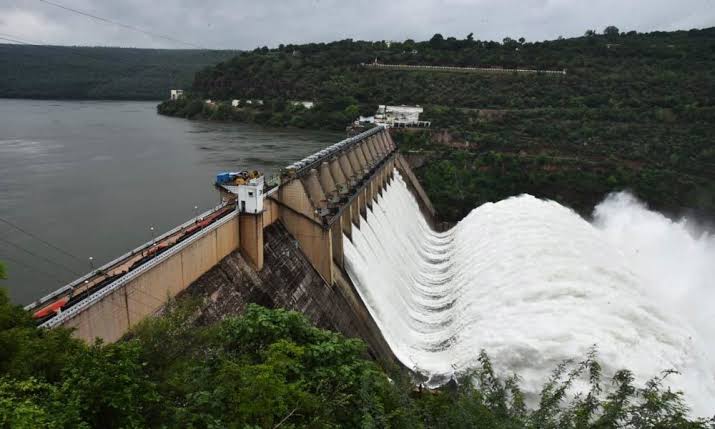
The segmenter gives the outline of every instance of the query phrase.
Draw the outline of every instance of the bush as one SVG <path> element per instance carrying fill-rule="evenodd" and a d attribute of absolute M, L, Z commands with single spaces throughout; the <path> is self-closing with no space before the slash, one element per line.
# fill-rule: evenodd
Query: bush
<path fill-rule="evenodd" d="M 34 329 L 20 309 L 4 302 L 0 307 L 3 323 L 2 336 L 13 335 L 24 328 L 23 335 L 15 337 L 14 356 L 32 357 L 28 351 L 47 350 L 64 354 L 66 358 L 52 361 L 52 370 L 26 362 L 32 373 L 5 366 L 0 374 L 0 428 L 260 427 L 265 428 L 285 427 L 502 428 L 712 428 L 713 420 L 689 420 L 681 394 L 662 387 L 669 370 L 640 387 L 635 386 L 630 371 L 619 371 L 612 380 L 612 389 L 602 389 L 601 370 L 594 350 L 581 362 L 567 361 L 558 366 L 543 388 L 537 408 L 528 409 L 516 375 L 506 378 L 496 374 L 485 351 L 480 352 L 477 367 L 458 375 L 458 383 L 451 382 L 443 389 L 432 391 L 416 389 L 407 373 L 395 370 L 388 373 L 366 358 L 363 342 L 312 326 L 301 314 L 249 305 L 244 315 L 204 327 L 193 324 L 198 302 L 187 300 L 170 303 L 164 317 L 150 318 L 139 324 L 126 339 L 115 344 L 96 343 L 89 346 L 66 338 L 69 349 L 58 349 L 53 341 L 59 333 Z M 567 396 L 577 380 L 590 386 L 585 395 Z"/>

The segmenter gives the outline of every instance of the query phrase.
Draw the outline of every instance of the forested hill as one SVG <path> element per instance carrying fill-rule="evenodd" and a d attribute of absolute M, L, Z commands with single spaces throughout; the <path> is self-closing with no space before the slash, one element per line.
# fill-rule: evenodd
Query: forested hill
<path fill-rule="evenodd" d="M 169 89 L 189 87 L 196 72 L 205 67 L 237 55 L 236 51 L 144 49 L 101 47 L 76 47 L 0 44 L 0 97 L 14 98 L 105 99 L 155 100 L 167 98 Z"/>
<path fill-rule="evenodd" d="M 196 93 L 215 99 L 251 97 L 264 99 L 281 98 L 325 101 L 346 96 L 352 97 L 359 103 L 416 103 L 491 109 L 553 107 L 663 107 L 710 106 L 713 100 L 711 86 L 715 72 L 715 28 L 700 30 L 670 32 L 598 34 L 590 33 L 582 37 L 534 43 L 506 38 L 502 43 L 476 40 L 470 35 L 466 39 L 445 38 L 438 34 L 428 41 L 393 43 L 345 40 L 331 43 L 280 46 L 276 49 L 263 48 L 248 52 L 197 74 L 193 88 Z M 516 75 L 507 80 L 497 74 L 476 75 L 467 73 L 401 72 L 368 69 L 359 65 L 375 61 L 386 64 L 493 67 L 568 70 L 565 79 L 528 75 Z"/>
<path fill-rule="evenodd" d="M 676 215 L 683 212 L 700 214 L 709 219 L 715 218 L 715 148 L 712 137 L 712 125 L 715 121 L 715 28 L 685 31 L 641 33 L 620 31 L 610 26 L 600 33 L 588 31 L 581 37 L 533 43 L 507 38 L 500 42 L 474 40 L 471 34 L 462 39 L 434 35 L 429 41 L 373 42 L 346 40 L 324 44 L 288 45 L 275 49 L 259 48 L 197 73 L 190 98 L 161 104 L 158 112 L 170 115 L 225 120 L 251 121 L 270 125 L 343 129 L 360 115 L 374 114 L 377 104 L 421 104 L 425 109 L 421 119 L 432 121 L 431 132 L 394 132 L 404 151 L 422 159 L 415 170 L 443 219 L 456 222 L 478 205 L 526 192 L 539 197 L 553 199 L 586 215 L 610 192 L 628 189 L 656 209 Z M 460 72 L 403 69 L 393 70 L 364 66 L 377 60 L 380 64 L 493 67 L 567 71 L 565 75 L 505 72 Z M 202 99 L 265 99 L 264 105 L 233 108 L 225 102 L 206 106 Z M 312 100 L 316 107 L 307 110 L 295 106 L 285 100 Z"/>

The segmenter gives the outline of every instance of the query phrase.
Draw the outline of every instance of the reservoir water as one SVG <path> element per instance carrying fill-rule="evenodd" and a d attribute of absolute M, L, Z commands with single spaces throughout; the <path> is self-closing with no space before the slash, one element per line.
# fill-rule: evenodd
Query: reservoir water
<path fill-rule="evenodd" d="M 218 203 L 218 195 L 212 184 L 214 175 L 220 170 L 259 169 L 269 174 L 290 163 L 339 140 L 342 134 L 289 129 L 270 129 L 244 124 L 189 121 L 156 115 L 156 102 L 0 100 L 0 218 L 42 239 L 46 244 L 0 220 L 0 260 L 5 262 L 9 279 L 0 283 L 8 288 L 14 302 L 28 303 L 90 270 L 89 256 L 97 266 L 152 238 L 151 226 L 159 234 L 196 215 L 195 205 L 202 212 Z M 76 257 L 69 256 L 51 246 L 59 248 Z"/>

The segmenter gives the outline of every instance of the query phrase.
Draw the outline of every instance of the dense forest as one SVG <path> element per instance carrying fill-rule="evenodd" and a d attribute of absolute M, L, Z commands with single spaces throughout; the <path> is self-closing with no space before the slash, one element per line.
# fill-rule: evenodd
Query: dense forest
<path fill-rule="evenodd" d="M 0 428 L 26 429 L 89 428 L 407 428 L 503 428 L 507 429 L 608 428 L 622 427 L 637 428 L 690 429 L 715 427 L 714 420 L 692 420 L 679 392 L 672 391 L 663 384 L 670 371 L 657 375 L 643 386 L 635 386 L 633 374 L 625 369 L 606 380 L 594 349 L 580 361 L 565 362 L 555 368 L 531 406 L 520 388 L 518 376 L 495 375 L 488 355 L 478 351 L 479 365 L 439 390 L 422 389 L 404 370 L 367 360 L 363 342 L 311 326 L 305 317 L 298 313 L 249 305 L 244 314 L 208 326 L 195 319 L 197 302 L 188 296 L 170 304 L 164 316 L 147 319 L 116 344 L 86 344 L 73 338 L 66 329 L 38 330 L 26 311 L 9 303 L 4 289 L 0 288 Z M 566 393 L 577 384 L 584 394 L 571 397 Z"/>
<path fill-rule="evenodd" d="M 378 104 L 420 104 L 426 108 L 422 119 L 432 120 L 433 130 L 427 133 L 393 132 L 405 150 L 428 159 L 417 172 L 444 221 L 457 221 L 477 205 L 525 192 L 559 201 L 586 214 L 610 191 L 628 189 L 657 209 L 676 215 L 686 212 L 710 218 L 715 217 L 715 146 L 709 132 L 715 120 L 715 29 L 647 33 L 623 32 L 610 26 L 600 34 L 590 29 L 582 37 L 536 42 L 507 38 L 500 42 L 475 40 L 471 34 L 462 40 L 437 34 L 428 41 L 374 42 L 346 40 L 324 44 L 291 45 L 257 49 L 196 73 L 192 96 L 174 103 L 168 102 L 158 106 L 161 114 L 222 120 L 250 121 L 272 125 L 342 129 L 360 114 L 371 114 Z M 508 73 L 461 73 L 373 69 L 362 65 L 376 60 L 380 63 L 566 70 L 566 76 Z M 232 107 L 219 101 L 233 99 L 264 99 L 264 105 Z M 317 102 L 313 110 L 292 105 L 286 100 L 309 100 Z M 204 97 L 220 102 L 212 106 L 203 103 Z"/>
<path fill-rule="evenodd" d="M 402 151 L 418 159 L 417 174 L 442 218 L 452 222 L 459 220 L 480 204 L 524 193 L 555 200 L 588 216 L 596 204 L 612 191 L 628 189 L 653 208 L 674 216 L 687 215 L 702 219 L 715 218 L 715 147 L 709 132 L 715 119 L 709 109 L 678 113 L 654 109 L 537 109 L 530 111 L 461 111 L 457 109 L 428 110 L 433 118 L 444 118 L 445 123 L 459 117 L 464 120 L 446 130 L 427 132 L 403 132 L 393 134 Z"/>
<path fill-rule="evenodd" d="M 167 98 L 170 89 L 190 87 L 195 72 L 205 67 L 227 59 L 236 55 L 237 51 L 224 51 L 112 48 L 108 47 L 78 47 L 0 44 L 0 68 L 2 75 L 0 82 L 0 97 L 11 98 L 159 100 Z"/>

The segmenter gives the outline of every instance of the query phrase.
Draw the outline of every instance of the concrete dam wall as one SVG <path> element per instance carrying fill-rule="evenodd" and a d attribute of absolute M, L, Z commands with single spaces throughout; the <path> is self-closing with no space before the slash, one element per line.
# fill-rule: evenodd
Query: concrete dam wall
<path fill-rule="evenodd" d="M 319 327 L 336 331 L 350 337 L 362 338 L 367 344 L 370 355 L 377 359 L 388 361 L 394 360 L 392 353 L 359 297 L 348 280 L 329 286 L 311 264 L 294 239 L 281 223 L 275 223 L 264 230 L 264 268 L 259 271 L 237 251 L 232 253 L 188 287 L 184 294 L 203 300 L 198 323 L 210 323 L 232 315 L 240 315 L 250 302 L 270 308 L 282 308 L 301 312 Z"/>
<path fill-rule="evenodd" d="M 44 327 L 62 326 L 74 329 L 74 335 L 89 342 L 97 338 L 110 342 L 118 340 L 144 318 L 161 312 L 169 299 L 184 294 L 204 298 L 200 319 L 206 322 L 242 312 L 248 303 L 300 311 L 318 326 L 365 340 L 373 357 L 389 361 L 397 361 L 345 270 L 344 250 L 354 231 L 366 225 L 366 220 L 398 171 L 413 194 L 426 219 L 433 219 L 435 211 L 405 159 L 401 156 L 386 129 L 379 127 L 342 141 L 291 165 L 282 171 L 280 183 L 272 184 L 265 190 L 262 176 L 251 182 L 237 181 L 221 187 L 225 202 L 214 210 L 186 223 L 75 281 L 31 305 L 32 312 L 60 302 L 59 312 L 42 321 Z M 63 299 L 71 304 L 62 308 Z M 242 200 L 251 195 L 252 201 Z"/>
<path fill-rule="evenodd" d="M 102 296 L 84 307 L 73 309 L 77 314 L 66 314 L 66 320 L 60 322 L 62 326 L 75 329 L 74 336 L 90 341 L 97 337 L 109 342 L 117 341 L 133 326 L 144 318 L 161 310 L 169 298 L 174 297 L 218 263 L 226 256 L 238 248 L 238 217 L 230 216 L 206 233 L 191 241 L 185 242 L 183 246 L 170 253 L 162 254 L 154 263 L 136 271 L 124 278 L 124 282 L 118 284 Z"/>
<path fill-rule="evenodd" d="M 317 199 L 310 196 L 323 191 L 322 181 L 314 172 L 306 174 L 307 180 L 294 180 L 278 192 L 271 211 L 278 213 L 276 222 L 260 230 L 263 244 L 260 269 L 252 260 L 256 257 L 242 250 L 232 253 L 189 287 L 185 293 L 203 300 L 200 321 L 208 323 L 230 315 L 240 314 L 249 302 L 272 308 L 282 308 L 302 312 L 317 326 L 339 332 L 349 337 L 362 338 L 367 344 L 370 355 L 379 360 L 397 362 L 396 358 L 344 268 L 344 248 L 355 230 L 367 226 L 365 221 L 375 208 L 384 190 L 394 179 L 396 171 L 405 179 L 399 179 L 408 186 L 426 219 L 434 219 L 434 208 L 405 159 L 395 150 L 379 163 L 366 180 L 334 214 L 319 222 L 318 211 L 311 203 Z M 241 225 L 241 241 L 246 235 Z"/>

